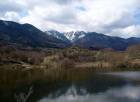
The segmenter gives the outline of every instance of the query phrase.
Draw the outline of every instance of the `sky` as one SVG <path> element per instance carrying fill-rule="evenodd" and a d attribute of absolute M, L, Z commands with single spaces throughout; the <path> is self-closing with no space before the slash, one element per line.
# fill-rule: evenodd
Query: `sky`
<path fill-rule="evenodd" d="M 13 21 L 21 23 L 27 23 L 32 24 L 37 27 L 43 31 L 52 30 L 56 30 L 61 32 L 78 31 L 95 32 L 102 33 L 107 35 L 125 37 L 123 38 L 134 37 L 140 37 L 140 0 L 0 0 L 0 19 Z"/>

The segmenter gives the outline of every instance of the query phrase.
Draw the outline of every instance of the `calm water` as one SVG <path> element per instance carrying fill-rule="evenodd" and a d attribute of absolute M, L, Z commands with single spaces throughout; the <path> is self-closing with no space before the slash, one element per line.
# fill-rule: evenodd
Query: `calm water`
<path fill-rule="evenodd" d="M 31 84 L 27 85 L 22 85 L 12 90 L 4 90 L 4 89 L 0 91 L 1 95 L 0 98 L 0 102 L 17 102 L 17 100 L 15 96 L 20 97 L 21 94 L 26 94 L 26 95 L 31 92 L 26 102 L 140 102 L 140 72 L 117 72 L 113 73 L 103 73 L 95 74 L 89 77 L 82 80 L 60 81 L 60 80 L 49 82 L 45 81 L 41 81 L 35 82 Z M 18 101 L 21 102 L 23 101 Z"/>

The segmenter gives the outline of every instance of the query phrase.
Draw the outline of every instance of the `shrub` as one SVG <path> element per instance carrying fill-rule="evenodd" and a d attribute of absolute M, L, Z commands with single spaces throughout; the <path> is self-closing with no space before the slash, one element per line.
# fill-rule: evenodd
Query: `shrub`
<path fill-rule="evenodd" d="M 60 67 L 63 68 L 68 69 L 73 68 L 75 64 L 74 63 L 73 61 L 67 58 L 65 58 L 61 61 L 60 62 Z"/>

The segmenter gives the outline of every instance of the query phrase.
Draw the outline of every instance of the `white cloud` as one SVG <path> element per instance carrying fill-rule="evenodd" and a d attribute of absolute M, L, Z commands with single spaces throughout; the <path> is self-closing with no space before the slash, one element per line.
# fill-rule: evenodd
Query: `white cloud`
<path fill-rule="evenodd" d="M 133 37 L 140 37 L 140 25 L 132 25 L 124 28 L 120 28 L 112 30 L 112 33 L 111 31 L 110 35 L 114 34 L 116 36 L 121 36 L 127 38 L 131 37 L 133 34 Z"/>
<path fill-rule="evenodd" d="M 0 1 L 0 9 L 1 13 L 0 14 L 0 18 L 3 18 L 12 20 L 17 21 L 23 23 L 30 23 L 43 30 L 55 29 L 56 30 L 61 31 L 82 30 L 89 31 L 93 31 L 102 33 L 109 34 L 116 36 L 121 36 L 125 37 L 132 36 L 140 36 L 139 32 L 140 20 L 139 22 L 140 13 L 139 15 L 140 1 L 138 0 L 5 0 L 4 2 Z M 24 14 L 25 10 L 27 12 Z"/>
<path fill-rule="evenodd" d="M 19 17 L 18 13 L 12 11 L 10 12 L 6 12 L 3 18 L 0 18 L 4 20 L 14 21 L 18 21 L 20 19 L 20 15 Z"/>

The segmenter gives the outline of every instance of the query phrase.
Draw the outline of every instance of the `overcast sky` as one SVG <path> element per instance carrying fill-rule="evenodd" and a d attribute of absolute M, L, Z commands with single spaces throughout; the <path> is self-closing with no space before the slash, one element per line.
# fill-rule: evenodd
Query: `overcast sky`
<path fill-rule="evenodd" d="M 49 30 L 57 30 L 62 32 L 67 31 L 77 30 L 80 31 L 80 30 L 87 31 L 92 31 L 106 34 L 115 36 L 128 37 L 134 36 L 136 37 L 140 37 L 140 0 L 0 0 L 0 19 L 6 20 L 10 20 L 22 23 L 30 23 L 44 31 Z"/>

